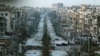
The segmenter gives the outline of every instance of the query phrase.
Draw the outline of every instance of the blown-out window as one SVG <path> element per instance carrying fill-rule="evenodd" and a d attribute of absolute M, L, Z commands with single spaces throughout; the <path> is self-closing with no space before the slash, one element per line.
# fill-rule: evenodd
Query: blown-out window
<path fill-rule="evenodd" d="M 5 16 L 8 16 L 8 13 L 5 13 Z"/>

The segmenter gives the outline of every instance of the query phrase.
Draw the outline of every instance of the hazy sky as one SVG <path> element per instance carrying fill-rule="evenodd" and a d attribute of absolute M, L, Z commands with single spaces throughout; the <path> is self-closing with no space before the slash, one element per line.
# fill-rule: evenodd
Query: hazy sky
<path fill-rule="evenodd" d="M 19 7 L 20 6 L 28 6 L 41 7 L 51 7 L 53 3 L 62 3 L 66 6 L 76 5 L 85 4 L 90 4 L 94 5 L 92 4 L 99 5 L 100 5 L 100 0 L 13 0 L 8 2 L 4 2 L 7 0 L 3 1 L 0 1 L 2 3 L 4 3 L 17 6 Z"/>

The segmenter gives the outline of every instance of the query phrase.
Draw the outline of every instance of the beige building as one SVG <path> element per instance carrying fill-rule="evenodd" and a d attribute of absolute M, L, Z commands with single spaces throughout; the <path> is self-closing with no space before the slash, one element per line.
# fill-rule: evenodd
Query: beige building
<path fill-rule="evenodd" d="M 73 21 L 73 25 L 74 29 L 78 29 L 76 30 L 82 33 L 86 33 L 90 34 L 91 31 L 93 31 L 93 27 L 92 23 L 93 19 L 92 15 L 93 11 L 89 9 L 88 8 L 86 5 L 81 5 L 80 9 L 76 10 L 71 10 L 69 14 L 70 16 L 71 14 L 70 18 L 71 17 Z"/>

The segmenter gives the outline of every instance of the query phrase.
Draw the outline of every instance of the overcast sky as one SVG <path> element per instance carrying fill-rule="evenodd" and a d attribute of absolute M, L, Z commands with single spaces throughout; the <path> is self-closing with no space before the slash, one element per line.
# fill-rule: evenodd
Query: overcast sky
<path fill-rule="evenodd" d="M 10 5 L 18 6 L 19 7 L 19 6 L 32 6 L 32 7 L 51 7 L 53 3 L 63 3 L 65 6 L 71 6 L 71 5 L 80 5 L 80 4 L 92 4 L 92 5 L 95 4 L 95 5 L 100 5 L 100 0 L 12 0 L 12 1 L 10 1 L 8 0 L 8 2 L 6 0 L 5 1 L 2 1 L 0 0 L 1 3 L 11 4 Z M 5 2 L 6 1 L 6 2 Z"/>

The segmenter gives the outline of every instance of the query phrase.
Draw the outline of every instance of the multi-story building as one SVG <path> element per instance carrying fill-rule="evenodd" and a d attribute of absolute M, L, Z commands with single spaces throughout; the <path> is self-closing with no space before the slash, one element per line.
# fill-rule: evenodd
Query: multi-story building
<path fill-rule="evenodd" d="M 11 28 L 11 20 L 10 15 L 10 11 L 5 8 L 7 7 L 1 8 L 5 5 L 1 5 L 0 12 L 0 16 L 1 24 L 0 25 L 1 29 L 0 27 L 1 32 L 0 30 L 1 36 L 2 37 L 5 36 L 6 31 L 7 32 L 11 32 L 12 31 Z M 3 36 L 2 35 L 3 33 Z"/>
<path fill-rule="evenodd" d="M 12 34 L 11 31 L 12 33 L 11 24 L 11 16 L 10 18 L 11 14 L 10 11 L 10 7 L 2 4 L 0 4 L 0 42 L 1 52 L 3 52 L 7 53 L 7 49 L 10 45 L 11 43 L 10 39 L 11 41 L 11 36 L 7 36 Z M 5 53 L 1 54 L 4 55 L 4 54 Z"/>
<path fill-rule="evenodd" d="M 93 16 L 92 12 L 93 14 L 93 8 L 92 10 L 89 8 L 87 7 L 89 6 L 83 5 L 79 8 L 81 9 L 76 10 L 72 10 L 69 14 L 72 19 L 73 23 L 73 25 L 74 29 L 75 29 L 81 33 L 82 34 L 91 34 L 92 33 L 94 29 L 93 30 L 94 26 L 93 28 L 93 23 L 92 22 L 96 20 L 91 16 Z"/>
<path fill-rule="evenodd" d="M 58 10 L 64 8 L 64 7 L 63 3 L 56 3 L 52 5 L 52 9 L 54 10 Z"/>
<path fill-rule="evenodd" d="M 60 10 L 59 14 L 60 12 L 60 16 L 59 23 L 61 30 L 61 32 L 60 32 L 63 37 L 67 39 L 69 38 L 70 40 L 70 37 L 76 36 L 72 34 L 76 32 L 75 31 L 73 27 L 72 26 L 72 19 L 68 17 L 68 10 L 66 9 L 62 9 L 64 10 Z"/>
<path fill-rule="evenodd" d="M 61 36 L 66 39 L 70 38 L 70 37 L 75 36 L 75 31 L 74 28 L 72 27 L 72 19 L 71 18 L 70 19 L 68 14 L 68 8 L 65 8 L 64 5 L 63 6 L 58 6 L 57 4 L 53 4 L 53 9 L 55 12 L 57 16 L 57 18 L 55 18 L 55 21 L 52 21 L 55 22 L 54 24 L 57 24 L 54 26 L 54 28 L 57 28 L 55 29 L 56 30 L 57 35 Z M 58 29 L 58 30 L 57 30 Z"/>
<path fill-rule="evenodd" d="M 24 24 L 23 20 L 24 22 L 24 18 L 23 17 L 25 16 L 22 16 L 22 9 L 21 9 L 14 7 L 7 6 L 3 4 L 0 4 L 0 44 L 1 50 L 3 47 L 3 51 L 2 49 L 1 52 L 7 52 L 8 51 L 13 53 L 14 51 L 15 53 L 19 50 L 15 49 L 15 47 L 18 47 L 18 42 L 17 44 L 18 39 L 17 37 L 18 37 L 20 31 L 19 31 L 21 27 L 22 25 L 23 27 L 22 22 Z M 17 41 L 13 41 L 16 39 Z M 23 14 L 25 14 L 24 11 Z M 11 49 L 14 48 L 13 50 Z M 5 55 L 4 53 L 2 54 Z M 17 45 L 14 45 L 15 44 Z"/>

